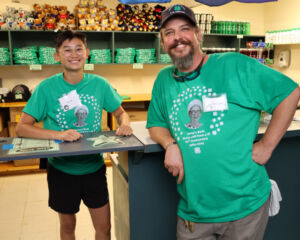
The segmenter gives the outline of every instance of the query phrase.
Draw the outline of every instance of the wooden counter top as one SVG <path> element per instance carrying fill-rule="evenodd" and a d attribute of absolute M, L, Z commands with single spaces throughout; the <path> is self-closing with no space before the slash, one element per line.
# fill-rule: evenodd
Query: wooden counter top
<path fill-rule="evenodd" d="M 130 99 L 123 99 L 123 102 L 133 102 L 146 101 L 150 101 L 151 99 L 151 93 L 145 93 L 143 94 L 121 94 L 121 97 L 126 95 L 130 97 Z"/>

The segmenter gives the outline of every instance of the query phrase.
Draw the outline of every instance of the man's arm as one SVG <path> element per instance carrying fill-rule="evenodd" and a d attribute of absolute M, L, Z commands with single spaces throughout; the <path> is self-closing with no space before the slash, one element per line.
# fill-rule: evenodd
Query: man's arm
<path fill-rule="evenodd" d="M 49 130 L 37 127 L 33 125 L 36 121 L 32 116 L 23 112 L 19 121 L 16 128 L 16 132 L 17 136 L 22 137 L 34 138 L 43 139 L 49 139 L 65 141 L 71 141 L 69 142 L 75 141 L 81 138 L 82 136 L 81 134 L 76 131 L 72 129 L 70 129 L 66 131 L 59 131 Z"/>
<path fill-rule="evenodd" d="M 181 183 L 184 176 L 184 169 L 182 156 L 178 145 L 172 143 L 176 142 L 168 129 L 161 127 L 152 127 L 148 129 L 152 140 L 158 143 L 166 150 L 165 155 L 164 165 L 173 176 L 178 176 L 178 184 L 180 184 Z"/>
<path fill-rule="evenodd" d="M 267 129 L 262 138 L 262 139 L 254 144 L 253 147 L 252 157 L 255 162 L 262 165 L 267 163 L 271 156 L 273 151 L 285 133 L 290 124 L 292 120 L 298 104 L 300 97 L 300 91 L 299 86 L 275 108 L 272 115 L 272 118 Z"/>
<path fill-rule="evenodd" d="M 119 125 L 118 129 L 116 131 L 116 135 L 125 135 L 127 136 L 132 134 L 132 129 L 130 126 L 130 120 L 128 115 L 125 111 L 122 106 L 120 106 L 113 112 L 112 113 L 115 117 L 116 118 Z"/>

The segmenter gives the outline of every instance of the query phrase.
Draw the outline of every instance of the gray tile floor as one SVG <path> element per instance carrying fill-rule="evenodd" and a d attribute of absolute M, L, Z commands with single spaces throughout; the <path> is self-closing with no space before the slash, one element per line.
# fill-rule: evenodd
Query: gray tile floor
<path fill-rule="evenodd" d="M 48 195 L 46 173 L 40 173 L 36 174 L 31 174 L 11 176 L 0 176 L 0 239 L 5 240 L 59 240 L 59 223 L 57 214 L 48 207 Z M 89 213 L 85 205 L 81 204 L 80 212 L 77 215 L 76 238 L 78 240 L 90 240 L 94 239 L 94 232 Z M 113 214 L 112 175 L 112 168 L 108 166 L 107 171 L 108 186 L 110 195 L 112 223 L 112 240 L 115 240 Z"/>

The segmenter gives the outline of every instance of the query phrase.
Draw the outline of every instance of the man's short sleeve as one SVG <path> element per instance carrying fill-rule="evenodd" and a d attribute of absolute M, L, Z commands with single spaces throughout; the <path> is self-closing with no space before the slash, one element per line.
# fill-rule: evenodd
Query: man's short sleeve
<path fill-rule="evenodd" d="M 146 127 L 148 128 L 155 127 L 160 127 L 169 128 L 167 121 L 167 107 L 163 97 L 162 92 L 161 86 L 159 82 L 159 77 L 158 77 L 155 82 L 152 92 L 152 97 L 148 111 L 147 116 L 147 123 Z"/>
<path fill-rule="evenodd" d="M 298 87 L 298 84 L 285 75 L 258 62 L 255 64 L 253 64 L 252 73 L 253 78 L 248 82 L 253 100 L 256 107 L 269 113 L 272 113 L 275 108 L 293 91 Z"/>

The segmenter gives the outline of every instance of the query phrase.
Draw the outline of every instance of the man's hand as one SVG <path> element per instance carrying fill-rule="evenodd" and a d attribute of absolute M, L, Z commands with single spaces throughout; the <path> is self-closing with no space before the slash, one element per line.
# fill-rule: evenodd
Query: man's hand
<path fill-rule="evenodd" d="M 183 161 L 182 157 L 181 152 L 178 145 L 176 144 L 169 146 L 166 151 L 165 156 L 164 165 L 173 176 L 178 176 L 178 183 L 179 185 L 182 181 L 184 176 L 184 170 Z"/>
<path fill-rule="evenodd" d="M 58 133 L 58 138 L 56 139 L 63 141 L 73 142 L 78 140 L 83 137 L 80 133 L 72 129 L 68 129 L 70 130 L 63 131 Z"/>
<path fill-rule="evenodd" d="M 270 158 L 272 154 L 272 150 L 271 150 L 266 146 L 264 144 L 262 140 L 261 140 L 257 142 L 253 145 L 252 157 L 253 161 L 261 165 L 263 165 L 267 163 L 267 162 Z"/>
<path fill-rule="evenodd" d="M 131 135 L 133 131 L 131 127 L 130 126 L 126 124 L 121 124 L 123 125 L 120 125 L 116 131 L 116 135 L 117 135 L 121 136 L 119 135 L 127 136 Z"/>

